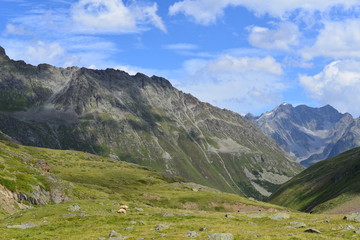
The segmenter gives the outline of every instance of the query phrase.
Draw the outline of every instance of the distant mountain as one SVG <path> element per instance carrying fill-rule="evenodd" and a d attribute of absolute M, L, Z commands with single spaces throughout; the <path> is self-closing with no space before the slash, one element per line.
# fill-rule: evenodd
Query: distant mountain
<path fill-rule="evenodd" d="M 252 121 L 267 135 L 274 139 L 283 150 L 288 153 L 290 157 L 305 166 L 309 166 L 321 160 L 335 156 L 345 151 L 360 145 L 360 119 L 355 119 L 348 113 L 342 114 L 329 105 L 319 108 L 312 108 L 305 105 L 301 105 L 294 107 L 290 104 L 284 103 L 271 111 L 263 114 L 257 117 L 250 114 L 246 115 L 245 118 Z"/>
<path fill-rule="evenodd" d="M 360 147 L 348 151 L 336 157 L 321 161 L 315 164 L 302 172 L 280 187 L 270 198 L 270 202 L 280 205 L 304 211 L 324 212 L 337 214 L 340 213 L 346 213 L 360 211 L 360 207 L 359 203 L 360 199 Z"/>
<path fill-rule="evenodd" d="M 289 160 L 273 141 L 257 129 L 255 125 L 233 112 L 214 107 L 176 89 L 166 79 L 156 76 L 148 77 L 140 73 L 132 76 L 122 71 L 112 69 L 96 70 L 75 67 L 59 68 L 44 64 L 33 66 L 21 61 L 13 61 L 6 56 L 5 51 L 0 48 L 0 131 L 21 144 L 58 149 L 74 149 L 111 157 L 115 159 L 152 167 L 172 175 L 178 175 L 193 182 L 263 200 L 272 193 L 277 187 L 302 170 L 301 166 Z"/>

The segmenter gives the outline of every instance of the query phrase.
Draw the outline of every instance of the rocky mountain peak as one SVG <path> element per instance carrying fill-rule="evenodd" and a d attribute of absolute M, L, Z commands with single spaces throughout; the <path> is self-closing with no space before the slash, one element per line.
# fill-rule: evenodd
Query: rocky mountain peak
<path fill-rule="evenodd" d="M 9 60 L 9 58 L 6 54 L 6 52 L 4 48 L 0 46 L 0 58 L 1 58 Z"/>
<path fill-rule="evenodd" d="M 334 156 L 353 147 L 358 146 L 360 138 L 360 132 L 355 119 L 348 113 L 343 114 L 330 105 L 326 105 L 322 107 L 315 108 L 304 105 L 299 105 L 294 108 L 291 104 L 283 103 L 273 110 L 263 114 L 259 117 L 245 117 L 252 121 L 267 135 L 273 138 L 285 152 L 287 152 L 296 160 L 300 162 L 306 167 L 320 160 Z"/>
<path fill-rule="evenodd" d="M 0 55 L 6 55 L 5 49 L 0 46 Z"/>

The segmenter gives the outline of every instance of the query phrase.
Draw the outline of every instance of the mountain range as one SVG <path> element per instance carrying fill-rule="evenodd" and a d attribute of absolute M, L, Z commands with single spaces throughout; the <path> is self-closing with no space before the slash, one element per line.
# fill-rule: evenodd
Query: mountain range
<path fill-rule="evenodd" d="M 272 110 L 259 116 L 248 114 L 244 117 L 254 122 L 259 128 L 263 132 L 268 136 L 274 139 L 277 143 L 291 158 L 307 167 L 321 160 L 336 156 L 345 151 L 355 147 L 360 146 L 360 118 L 354 118 L 348 113 L 339 113 L 336 109 L 329 105 L 318 108 L 314 108 L 304 105 L 300 105 L 295 107 L 288 103 L 284 103 Z"/>
<path fill-rule="evenodd" d="M 11 60 L 6 54 L 4 49 L 0 48 L 0 131 L 16 142 L 24 145 L 60 149 L 73 149 L 110 157 L 114 159 L 139 164 L 163 171 L 172 176 L 180 176 L 188 180 L 225 191 L 259 199 L 265 199 L 280 185 L 302 170 L 301 166 L 288 158 L 273 140 L 264 135 L 254 124 L 232 111 L 221 109 L 200 101 L 192 95 L 184 93 L 174 88 L 168 80 L 155 76 L 149 77 L 140 73 L 133 75 L 115 69 L 97 70 L 75 67 L 59 68 L 46 64 L 33 66 L 21 61 Z"/>

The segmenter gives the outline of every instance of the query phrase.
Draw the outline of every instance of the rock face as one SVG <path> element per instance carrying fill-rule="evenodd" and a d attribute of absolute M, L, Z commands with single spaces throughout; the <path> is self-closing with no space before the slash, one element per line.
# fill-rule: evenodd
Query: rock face
<path fill-rule="evenodd" d="M 283 103 L 272 111 L 265 113 L 258 117 L 248 114 L 245 118 L 252 121 L 267 135 L 274 139 L 283 150 L 288 153 L 295 160 L 305 166 L 309 166 L 321 160 L 335 156 L 345 151 L 360 145 L 360 119 L 355 119 L 348 113 L 342 114 L 332 107 L 328 105 L 320 108 L 313 108 L 303 105 L 293 107 L 291 104 Z"/>
<path fill-rule="evenodd" d="M 63 69 L 44 64 L 33 66 L 20 61 L 12 61 L 0 50 L 0 131 L 24 145 L 61 149 L 74 149 L 111 157 L 115 159 L 152 167 L 172 175 L 179 176 L 200 184 L 258 199 L 265 199 L 281 184 L 303 169 L 287 158 L 272 140 L 268 138 L 250 122 L 233 112 L 214 107 L 176 89 L 166 79 L 154 76 L 148 77 L 142 74 L 131 76 L 125 72 L 112 69 L 96 70 L 74 67 Z"/>

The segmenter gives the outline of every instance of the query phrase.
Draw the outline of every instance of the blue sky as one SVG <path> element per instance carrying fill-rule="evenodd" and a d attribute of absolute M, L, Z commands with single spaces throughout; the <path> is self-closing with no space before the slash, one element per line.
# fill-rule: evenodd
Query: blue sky
<path fill-rule="evenodd" d="M 247 113 L 260 114 L 273 108 L 284 101 L 295 105 L 304 104 L 315 107 L 330 104 L 342 112 L 349 112 L 355 117 L 360 116 L 360 42 L 360 0 L 271 0 L 177 0 L 173 1 L 131 0 L 0 0 L 0 44 L 11 58 L 24 60 L 32 64 L 47 63 L 61 67 L 78 66 L 101 69 L 110 68 L 120 69 L 133 74 L 137 72 L 165 77 L 178 89 L 192 94 L 201 100 L 243 114 Z"/>

